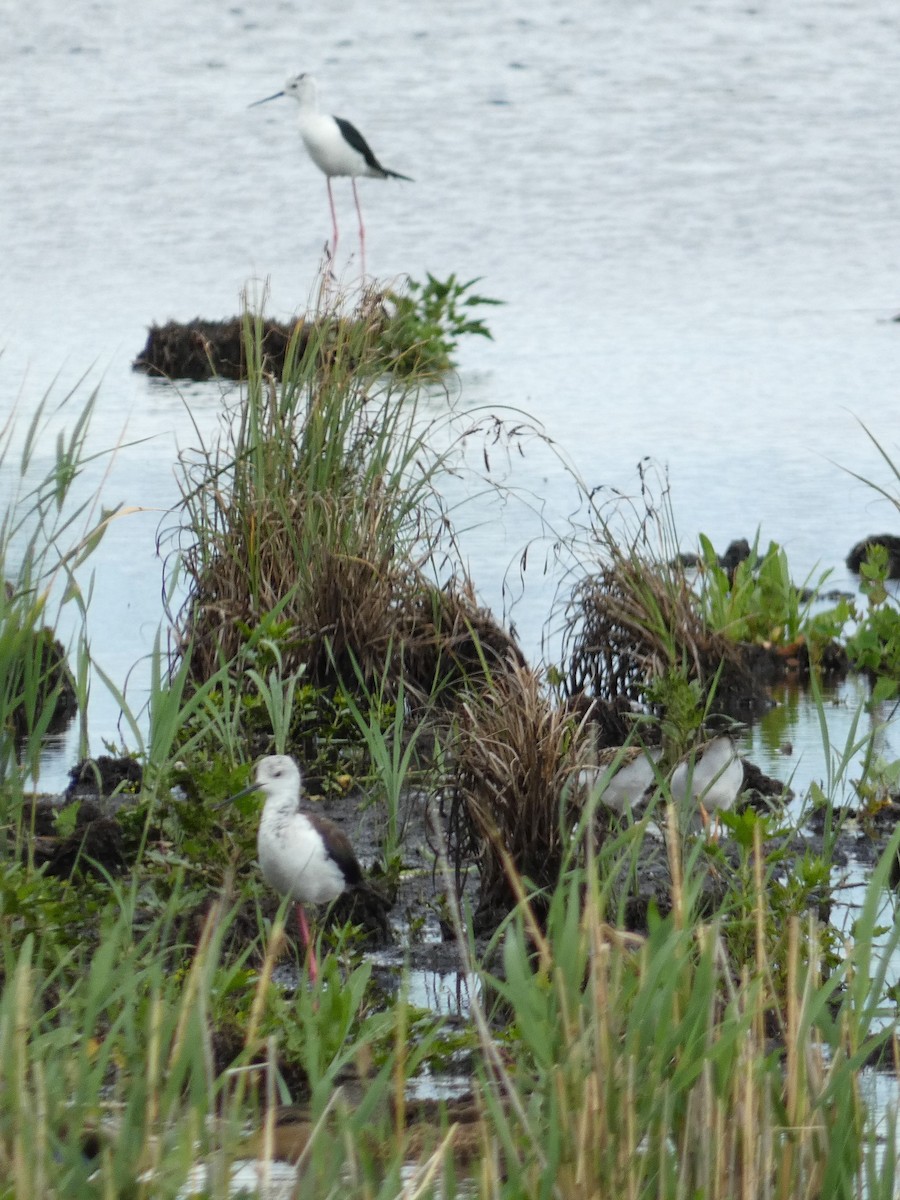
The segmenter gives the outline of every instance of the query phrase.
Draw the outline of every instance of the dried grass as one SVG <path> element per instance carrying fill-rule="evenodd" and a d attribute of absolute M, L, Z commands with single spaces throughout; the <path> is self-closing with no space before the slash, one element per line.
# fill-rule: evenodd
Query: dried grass
<path fill-rule="evenodd" d="M 706 627 L 697 611 L 695 596 L 680 564 L 658 562 L 614 550 L 609 562 L 576 586 L 567 610 L 564 636 L 566 668 L 565 689 L 571 697 L 584 693 L 609 702 L 623 696 L 636 701 L 643 698 L 648 684 L 674 670 L 681 670 L 707 687 L 724 664 L 739 669 L 739 652 L 734 643 Z"/>
<path fill-rule="evenodd" d="M 454 745 L 455 761 L 449 825 L 451 851 L 459 877 L 463 863 L 475 859 L 480 871 L 481 908 L 486 924 L 491 913 L 508 911 L 516 897 L 508 876 L 511 868 L 537 889 L 552 889 L 558 881 L 573 824 L 578 819 L 570 780 L 589 750 L 585 724 L 552 702 L 539 674 L 523 663 L 507 663 L 507 671 L 490 679 L 485 687 L 465 699 L 459 708 Z"/>
<path fill-rule="evenodd" d="M 306 680 L 316 686 L 375 684 L 396 696 L 402 678 L 408 700 L 423 702 L 449 673 L 457 682 L 482 674 L 487 659 L 499 669 L 509 657 L 521 657 L 510 635 L 475 602 L 473 589 L 463 572 L 436 484 L 448 466 L 448 455 L 431 450 L 428 431 L 416 420 L 415 381 L 396 382 L 380 375 L 373 355 L 379 317 L 364 301 L 355 321 L 332 324 L 325 353 L 288 354 L 281 384 L 263 374 L 260 322 L 246 321 L 249 386 L 218 445 L 183 462 L 184 528 L 182 562 L 191 586 L 176 623 L 179 654 L 191 648 L 190 668 L 195 682 L 205 681 L 254 639 L 275 641 L 286 674 L 302 669 Z M 450 582 L 439 586 L 437 562 L 451 565 Z"/>

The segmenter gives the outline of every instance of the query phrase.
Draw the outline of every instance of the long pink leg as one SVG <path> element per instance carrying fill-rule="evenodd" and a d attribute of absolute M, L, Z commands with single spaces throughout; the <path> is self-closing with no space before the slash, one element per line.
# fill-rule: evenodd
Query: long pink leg
<path fill-rule="evenodd" d="M 331 176 L 326 176 L 328 194 L 333 226 L 332 260 L 336 260 L 336 256 L 339 234 L 336 213 L 332 190 L 331 180 Z"/>
<path fill-rule="evenodd" d="M 355 177 L 351 177 L 354 198 L 359 221 L 359 230 L 361 253 L 361 265 L 362 275 L 365 280 L 366 273 L 365 252 L 365 229 L 356 186 Z"/>
<path fill-rule="evenodd" d="M 296 908 L 297 923 L 304 946 L 308 950 L 309 966 L 309 974 L 311 982 L 316 983 L 318 975 L 318 969 L 309 929 L 304 910 L 301 904 L 297 903 Z"/>

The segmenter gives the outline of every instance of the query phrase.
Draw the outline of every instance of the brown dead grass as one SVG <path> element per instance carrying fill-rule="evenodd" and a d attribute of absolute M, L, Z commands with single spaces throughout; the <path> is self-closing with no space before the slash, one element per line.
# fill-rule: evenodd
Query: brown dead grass
<path fill-rule="evenodd" d="M 216 553 L 210 558 L 210 539 L 187 550 L 184 562 L 193 585 L 179 622 L 182 646 L 192 645 L 191 672 L 197 682 L 207 679 L 226 661 L 232 661 L 247 641 L 248 633 L 270 622 L 278 628 L 277 639 L 285 674 L 305 668 L 305 680 L 318 687 L 379 683 L 395 696 L 402 680 L 408 699 L 423 704 L 434 691 L 483 678 L 485 665 L 499 672 L 507 661 L 524 661 L 513 637 L 476 599 L 471 581 L 455 577 L 441 589 L 406 555 L 395 553 L 395 543 L 384 536 L 384 527 L 394 519 L 391 496 L 382 489 L 364 498 L 282 491 L 276 496 L 243 494 L 241 520 L 234 521 L 231 495 L 217 489 L 213 496 Z"/>
<path fill-rule="evenodd" d="M 738 670 L 739 654 L 735 644 L 707 627 L 697 613 L 695 598 L 680 564 L 667 564 L 614 552 L 609 562 L 575 588 L 566 615 L 566 692 L 573 697 L 583 693 L 611 702 L 622 696 L 639 701 L 644 695 L 648 684 L 674 670 L 683 670 L 706 688 L 724 663 Z"/>
<path fill-rule="evenodd" d="M 475 599 L 473 587 L 460 566 L 452 525 L 443 507 L 438 482 L 448 465 L 416 420 L 416 385 L 385 379 L 376 352 L 381 312 L 376 298 L 364 297 L 352 321 L 334 321 L 318 343 L 297 341 L 288 349 L 283 383 L 267 374 L 261 322 L 245 322 L 245 360 L 255 365 L 238 407 L 217 444 L 183 463 L 184 524 L 182 561 L 190 592 L 176 621 L 180 655 L 191 647 L 190 670 L 195 684 L 205 681 L 247 649 L 267 639 L 276 647 L 283 675 L 302 671 L 304 681 L 316 687 L 373 687 L 387 699 L 403 693 L 415 705 L 447 685 L 465 685 L 522 658 L 512 636 Z"/>
<path fill-rule="evenodd" d="M 454 752 L 455 764 L 450 812 L 451 852 L 459 874 L 463 863 L 476 859 L 480 873 L 480 912 L 486 925 L 494 927 L 498 913 L 509 911 L 516 898 L 508 877 L 511 869 L 528 880 L 533 889 L 551 889 L 558 881 L 572 827 L 577 815 L 571 776 L 589 750 L 585 722 L 553 704 L 539 674 L 523 663 L 508 663 L 505 673 L 492 677 L 484 688 L 466 698 L 459 708 Z"/>

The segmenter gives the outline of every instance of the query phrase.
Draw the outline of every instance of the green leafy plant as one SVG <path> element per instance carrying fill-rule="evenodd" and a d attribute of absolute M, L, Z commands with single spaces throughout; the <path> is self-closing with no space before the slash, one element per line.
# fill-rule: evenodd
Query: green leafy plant
<path fill-rule="evenodd" d="M 853 782 L 861 802 L 861 819 L 864 827 L 871 822 L 871 818 L 890 805 L 893 799 L 900 791 L 900 758 L 890 761 L 874 753 L 866 763 L 866 768 L 861 777 Z"/>
<path fill-rule="evenodd" d="M 843 600 L 826 612 L 813 612 L 817 597 L 827 578 L 827 571 L 811 586 L 809 578 L 799 587 L 792 582 L 786 554 L 777 543 L 771 541 L 764 555 L 759 556 L 757 539 L 748 557 L 738 564 L 732 575 L 722 568 L 711 541 L 701 534 L 701 569 L 698 582 L 698 595 L 702 615 L 711 628 L 736 641 L 781 646 L 792 645 L 802 638 L 810 643 L 811 649 L 837 637 L 852 614 L 852 603 Z"/>
<path fill-rule="evenodd" d="M 888 553 L 884 546 L 873 544 L 869 549 L 865 561 L 860 565 L 861 589 L 867 599 L 868 607 L 847 643 L 847 651 L 853 665 L 859 670 L 867 672 L 874 679 L 873 698 L 875 703 L 895 697 L 900 687 L 900 606 L 885 585 L 888 575 Z"/>
<path fill-rule="evenodd" d="M 380 348 L 386 365 L 397 375 L 440 375 L 453 365 L 453 356 L 461 337 L 471 335 L 492 338 L 484 319 L 473 314 L 475 309 L 503 304 L 499 301 L 470 291 L 481 279 L 475 278 L 463 283 L 453 273 L 443 282 L 427 272 L 424 284 L 409 278 L 404 290 L 389 292 L 386 297 L 387 316 L 379 335 Z"/>

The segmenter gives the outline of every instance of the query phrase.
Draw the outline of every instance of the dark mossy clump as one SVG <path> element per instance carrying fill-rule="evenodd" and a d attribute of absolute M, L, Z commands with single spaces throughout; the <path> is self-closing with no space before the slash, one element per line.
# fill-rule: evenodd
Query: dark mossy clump
<path fill-rule="evenodd" d="M 893 534 L 883 534 L 879 535 L 871 535 L 854 545 L 847 556 L 846 561 L 847 568 L 858 575 L 869 554 L 870 549 L 875 546 L 884 547 L 887 553 L 887 579 L 900 579 L 900 536 Z"/>
<path fill-rule="evenodd" d="M 335 315 L 337 308 L 287 323 L 255 317 L 262 351 L 261 360 L 247 363 L 246 318 L 235 317 L 224 321 L 195 320 L 151 325 L 145 346 L 133 363 L 133 369 L 172 379 L 200 381 L 216 378 L 243 380 L 252 377 L 258 367 L 281 379 L 286 360 L 302 358 L 313 340 L 327 351 L 331 342 L 339 349 L 359 332 L 370 338 L 381 368 L 399 377 L 438 378 L 453 366 L 452 355 L 461 336 L 492 337 L 484 321 L 473 314 L 476 307 L 498 305 L 502 301 L 470 293 L 476 279 L 463 283 L 451 275 L 443 282 L 429 274 L 424 285 L 408 279 L 400 291 L 374 285 L 365 289 L 360 309 L 350 321 Z M 328 283 L 322 283 L 327 309 Z"/>
<path fill-rule="evenodd" d="M 20 629 L 19 638 L 26 637 L 20 644 L 23 656 L 18 663 L 14 661 L 4 682 L 5 687 L 13 692 L 9 709 L 11 725 L 17 739 L 26 739 L 32 729 L 42 725 L 46 733 L 53 734 L 62 732 L 76 714 L 78 706 L 74 679 L 69 667 L 64 647 L 49 628 L 41 628 L 28 633 Z M 53 706 L 49 716 L 46 711 L 48 704 Z M 29 692 L 33 698 L 33 704 L 28 700 Z"/>
<path fill-rule="evenodd" d="M 770 707 L 769 688 L 786 680 L 808 681 L 811 671 L 816 669 L 831 682 L 837 682 L 847 675 L 850 665 L 846 650 L 837 641 L 829 641 L 812 652 L 809 643 L 802 639 L 789 645 L 762 645 L 758 643 L 733 643 L 736 661 L 729 660 L 724 663 L 716 692 L 717 706 L 723 711 L 739 719 L 758 715 Z"/>
<path fill-rule="evenodd" d="M 172 321 L 150 327 L 146 344 L 133 363 L 133 369 L 170 379 L 201 381 L 217 378 L 240 380 L 247 379 L 245 319 L 238 317 L 223 321 L 205 321 L 198 318 L 186 323 Z M 287 350 L 292 338 L 299 332 L 298 353 L 303 354 L 309 340 L 309 332 L 302 322 L 288 324 L 266 319 L 262 324 L 261 347 L 265 369 L 279 377 L 283 371 Z"/>
<path fill-rule="evenodd" d="M 122 829 L 116 818 L 107 815 L 97 803 L 83 800 L 80 804 L 72 832 L 62 836 L 48 831 L 35 836 L 32 847 L 33 860 L 36 866 L 44 866 L 48 875 L 66 879 L 76 874 L 111 875 L 120 873 L 126 867 L 125 842 Z M 46 830 L 46 820 L 35 820 L 35 826 Z"/>
<path fill-rule="evenodd" d="M 70 782 L 66 790 L 66 796 L 69 800 L 83 796 L 111 797 L 116 792 L 134 793 L 141 790 L 143 775 L 141 766 L 134 758 L 101 755 L 95 758 L 81 759 L 69 772 Z"/>
<path fill-rule="evenodd" d="M 74 678 L 68 664 L 65 648 L 49 628 L 43 628 L 34 635 L 39 639 L 41 691 L 44 699 L 52 701 L 53 712 L 46 730 L 50 733 L 57 733 L 65 729 L 77 712 L 78 705 Z M 24 725 L 20 732 L 25 733 Z"/>

